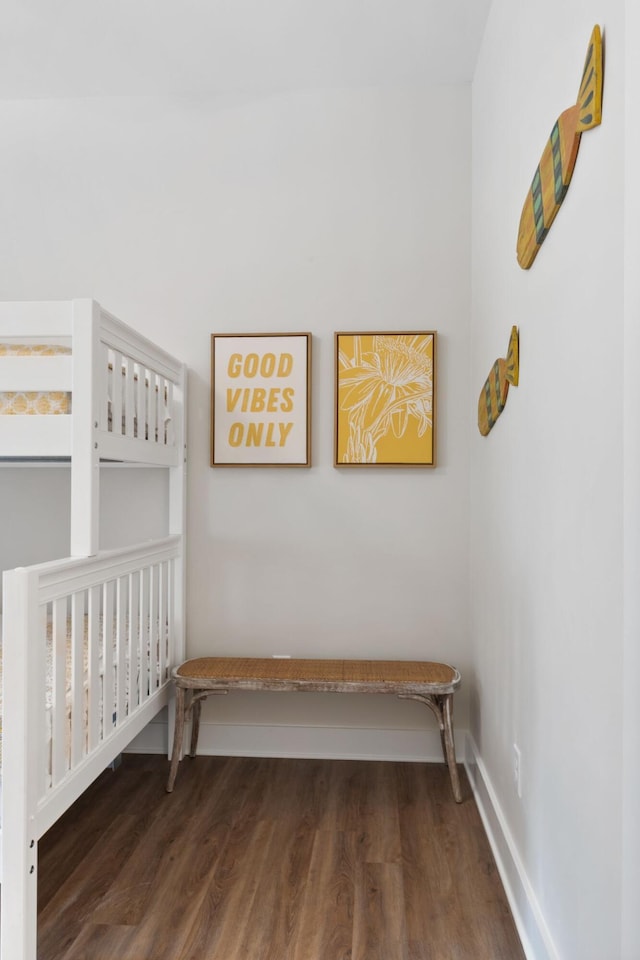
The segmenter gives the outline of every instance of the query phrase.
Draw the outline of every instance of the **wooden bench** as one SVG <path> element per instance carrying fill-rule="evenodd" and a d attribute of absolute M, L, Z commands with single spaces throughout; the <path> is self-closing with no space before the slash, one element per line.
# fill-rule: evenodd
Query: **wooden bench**
<path fill-rule="evenodd" d="M 392 694 L 402 699 L 416 700 L 427 705 L 435 715 L 439 725 L 444 759 L 448 766 L 455 802 L 461 802 L 462 797 L 456 761 L 453 728 L 453 695 L 461 681 L 459 672 L 449 665 L 435 662 L 363 660 L 226 658 L 206 657 L 186 661 L 173 671 L 176 694 L 176 720 L 171 763 L 167 791 L 173 791 L 182 749 L 185 723 L 192 715 L 191 757 L 196 756 L 202 700 L 214 694 L 225 694 L 232 690 L 289 691 Z"/>

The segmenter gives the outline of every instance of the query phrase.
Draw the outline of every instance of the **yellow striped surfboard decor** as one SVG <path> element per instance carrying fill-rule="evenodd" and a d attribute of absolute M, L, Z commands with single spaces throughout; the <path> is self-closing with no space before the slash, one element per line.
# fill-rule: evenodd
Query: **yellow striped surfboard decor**
<path fill-rule="evenodd" d="M 519 380 L 519 340 L 517 327 L 513 326 L 511 332 L 506 360 L 501 358 L 497 359 L 480 393 L 478 401 L 478 427 L 482 436 L 487 436 L 497 421 L 505 407 L 510 383 L 517 387 Z"/>
<path fill-rule="evenodd" d="M 601 124 L 603 67 L 602 54 L 602 43 L 600 27 L 595 25 L 590 39 L 576 104 L 563 112 L 556 122 L 545 147 L 523 207 L 519 227 L 517 246 L 517 257 L 519 265 L 524 269 L 530 268 L 555 218 L 567 192 L 572 177 L 582 133 Z"/>

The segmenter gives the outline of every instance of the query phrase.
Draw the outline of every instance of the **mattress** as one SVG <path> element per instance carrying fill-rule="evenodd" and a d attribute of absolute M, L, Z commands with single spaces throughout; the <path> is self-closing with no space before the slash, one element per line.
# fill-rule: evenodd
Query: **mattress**
<path fill-rule="evenodd" d="M 22 391 L 11 391 L 9 392 L 0 392 L 0 415 L 57 415 L 71 413 L 71 393 L 58 391 L 44 392 Z M 62 345 L 38 344 L 33 345 L 12 343 L 0 343 L 0 357 L 20 357 L 31 356 L 38 357 L 67 355 L 71 354 L 71 349 Z"/>

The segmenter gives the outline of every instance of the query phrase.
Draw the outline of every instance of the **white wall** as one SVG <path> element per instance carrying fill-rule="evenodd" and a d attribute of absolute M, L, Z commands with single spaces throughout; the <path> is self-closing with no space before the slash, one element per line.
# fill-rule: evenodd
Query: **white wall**
<path fill-rule="evenodd" d="M 468 86 L 313 91 L 268 98 L 98 99 L 0 103 L 3 137 L 0 178 L 12 188 L 2 193 L 0 297 L 7 299 L 90 296 L 185 360 L 190 367 L 188 617 L 189 654 L 220 653 L 427 657 L 448 659 L 465 671 L 470 663 L 468 620 L 468 428 L 470 172 L 470 92 Z M 342 471 L 332 468 L 334 330 L 438 330 L 438 467 L 434 470 L 385 468 Z M 311 331 L 313 335 L 313 465 L 312 469 L 210 469 L 209 464 L 209 336 L 211 332 Z M 433 726 L 416 705 L 373 698 L 303 698 L 266 695 L 216 701 L 216 716 L 228 723 L 335 725 L 352 728 L 344 750 L 365 750 L 358 728 Z M 468 686 L 459 699 L 458 726 L 466 727 Z M 287 752 L 286 728 L 271 749 Z"/>
<path fill-rule="evenodd" d="M 640 59 L 636 56 L 640 37 L 640 7 L 635 0 L 627 0 L 625 7 L 626 60 L 625 133 L 626 144 L 625 197 L 625 336 L 624 344 L 625 428 L 624 502 L 625 562 L 623 721 L 624 729 L 622 834 L 623 840 L 622 881 L 622 959 L 633 960 L 640 956 L 640 924 L 637 919 L 640 900 L 640 761 L 640 698 L 637 693 L 640 676 L 640 557 L 640 381 L 637 370 L 640 347 L 640 190 L 637 173 L 640 166 L 640 134 L 635 118 L 640 87 Z"/>
<path fill-rule="evenodd" d="M 471 429 L 471 575 L 475 684 L 471 723 L 480 786 L 500 835 L 516 906 L 532 956 L 580 960 L 614 960 L 621 955 L 620 924 L 622 833 L 623 530 L 624 302 L 623 297 L 624 111 L 624 13 L 622 0 L 612 0 L 605 7 L 590 0 L 545 0 L 530 6 L 494 0 L 473 87 L 472 264 L 472 382 L 478 391 L 497 356 L 504 356 L 512 323 L 520 329 L 520 387 L 511 389 L 503 416 L 487 439 Z M 606 70 L 602 126 L 584 134 L 568 195 L 530 272 L 516 264 L 515 249 L 520 211 L 545 141 L 558 114 L 575 102 L 589 36 L 597 21 L 605 28 Z M 514 742 L 522 750 L 522 799 L 518 797 L 512 777 Z"/>

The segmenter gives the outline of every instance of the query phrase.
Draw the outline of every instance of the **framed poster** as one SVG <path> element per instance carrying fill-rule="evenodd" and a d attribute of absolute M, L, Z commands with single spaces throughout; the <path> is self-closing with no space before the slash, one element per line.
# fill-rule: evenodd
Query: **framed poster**
<path fill-rule="evenodd" d="M 335 465 L 410 465 L 435 466 L 435 397 L 436 333 L 432 331 L 391 333 L 335 333 Z"/>
<path fill-rule="evenodd" d="M 256 335 L 212 334 L 211 343 L 212 383 L 211 396 L 211 466 L 311 466 L 310 414 L 311 333 L 297 334 L 260 334 Z"/>

